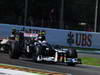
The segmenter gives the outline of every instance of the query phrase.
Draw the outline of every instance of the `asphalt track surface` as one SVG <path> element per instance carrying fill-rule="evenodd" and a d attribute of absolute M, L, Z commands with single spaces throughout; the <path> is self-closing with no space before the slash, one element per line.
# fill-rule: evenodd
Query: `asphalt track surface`
<path fill-rule="evenodd" d="M 45 70 L 57 72 L 65 73 L 69 73 L 73 75 L 100 75 L 100 67 L 89 66 L 81 64 L 82 65 L 77 65 L 74 67 L 68 66 L 65 64 L 55 64 L 41 63 L 34 63 L 33 64 L 32 59 L 23 58 L 17 59 L 10 59 L 8 55 L 6 54 L 0 54 L 0 63 L 2 63 L 7 64 L 20 66 L 32 68 Z M 81 57 L 85 57 L 83 56 L 87 57 L 86 56 L 94 57 L 94 56 L 98 58 L 100 58 L 100 55 L 90 54 L 84 54 L 82 53 L 78 55 Z"/>

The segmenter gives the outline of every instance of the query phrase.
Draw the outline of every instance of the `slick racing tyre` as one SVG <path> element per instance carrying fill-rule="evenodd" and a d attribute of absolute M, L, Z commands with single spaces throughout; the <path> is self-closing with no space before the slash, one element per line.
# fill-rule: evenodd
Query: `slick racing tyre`
<path fill-rule="evenodd" d="M 10 48 L 9 53 L 10 58 L 14 59 L 18 59 L 20 56 L 20 50 L 19 52 L 20 48 L 19 50 L 20 46 L 19 48 L 19 42 L 15 41 L 12 41 Z"/>
<path fill-rule="evenodd" d="M 40 46 L 36 46 L 34 47 L 33 58 L 34 63 L 35 62 L 39 62 L 39 58 L 40 59 L 39 57 L 41 52 L 41 47 Z"/>

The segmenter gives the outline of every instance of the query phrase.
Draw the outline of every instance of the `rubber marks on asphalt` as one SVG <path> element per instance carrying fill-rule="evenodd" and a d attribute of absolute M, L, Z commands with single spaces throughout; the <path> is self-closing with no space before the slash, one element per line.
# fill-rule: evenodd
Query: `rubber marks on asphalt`
<path fill-rule="evenodd" d="M 0 75 L 70 75 L 68 74 L 64 74 L 56 72 L 49 72 L 35 69 L 31 69 L 29 68 L 16 66 L 3 64 L 0 64 Z"/>

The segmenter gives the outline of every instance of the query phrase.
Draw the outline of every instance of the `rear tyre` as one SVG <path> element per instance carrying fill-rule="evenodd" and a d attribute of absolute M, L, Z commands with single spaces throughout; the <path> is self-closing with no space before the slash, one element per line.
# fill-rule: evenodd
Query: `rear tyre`
<path fill-rule="evenodd" d="M 34 63 L 35 62 L 39 62 L 39 58 L 40 60 L 39 56 L 41 52 L 41 47 L 40 46 L 36 46 L 34 47 L 33 58 Z"/>
<path fill-rule="evenodd" d="M 9 54 L 10 58 L 14 59 L 18 59 L 20 57 L 20 53 L 19 49 L 20 51 L 19 42 L 15 41 L 14 40 L 11 44 L 10 51 L 9 49 Z"/>

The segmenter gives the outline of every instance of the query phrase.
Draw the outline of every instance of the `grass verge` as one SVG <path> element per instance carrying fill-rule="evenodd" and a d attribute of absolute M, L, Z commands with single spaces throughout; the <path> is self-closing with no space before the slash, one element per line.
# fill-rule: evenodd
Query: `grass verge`
<path fill-rule="evenodd" d="M 84 48 L 76 47 L 72 47 L 78 50 L 90 51 L 100 51 L 100 49 L 92 48 Z M 68 48 L 70 47 L 65 47 Z"/>
<path fill-rule="evenodd" d="M 82 59 L 81 57 L 82 63 L 83 64 L 95 66 L 100 66 L 100 58 L 87 57 L 83 57 Z"/>

